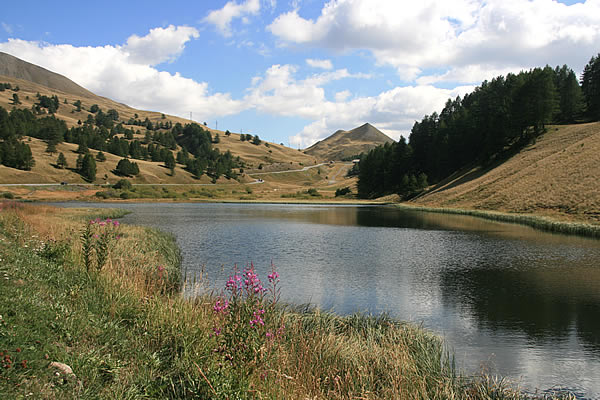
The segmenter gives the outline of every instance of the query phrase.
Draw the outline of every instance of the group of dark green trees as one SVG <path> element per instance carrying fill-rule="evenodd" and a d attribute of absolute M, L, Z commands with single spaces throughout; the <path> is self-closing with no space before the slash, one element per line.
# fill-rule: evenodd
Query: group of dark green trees
<path fill-rule="evenodd" d="M 0 164 L 19 169 L 29 170 L 35 163 L 29 145 L 23 141 L 23 137 L 29 136 L 44 140 L 47 144 L 46 152 L 56 153 L 56 146 L 63 141 L 77 144 L 80 155 L 75 170 L 91 182 L 95 179 L 96 169 L 95 161 L 105 161 L 104 151 L 124 158 L 114 170 L 125 177 L 140 173 L 136 163 L 128 160 L 128 158 L 161 162 L 174 174 L 176 163 L 184 165 L 186 169 L 199 179 L 205 173 L 215 181 L 221 176 L 236 178 L 233 168 L 241 167 L 242 163 L 239 157 L 234 158 L 230 152 L 223 153 L 212 147 L 213 139 L 210 132 L 196 123 L 184 125 L 178 123 L 174 125 L 167 120 L 161 126 L 171 126 L 169 130 L 153 131 L 147 130 L 143 140 L 134 139 L 134 134 L 140 134 L 120 123 L 116 123 L 119 116 L 114 109 L 105 113 L 97 106 L 92 106 L 91 110 L 95 115 L 79 125 L 68 129 L 65 122 L 52 115 L 39 118 L 31 110 L 14 108 L 10 113 L 0 107 Z M 51 108 L 58 107 L 58 97 L 38 96 L 39 103 Z M 67 168 L 67 163 L 64 155 L 60 154 L 56 164 L 57 168 Z M 88 156 L 90 149 L 99 150 L 98 157 Z M 174 151 L 179 145 L 182 149 L 175 158 Z"/>
<path fill-rule="evenodd" d="M 412 127 L 408 142 L 402 137 L 399 142 L 377 147 L 361 157 L 359 170 L 358 193 L 361 197 L 370 198 L 393 193 L 406 197 L 413 195 L 431 183 L 438 182 L 463 167 L 478 165 L 486 166 L 507 156 L 544 132 L 546 124 L 573 123 L 579 121 L 600 120 L 600 54 L 591 59 L 584 69 L 580 85 L 574 72 L 566 66 L 552 68 L 548 66 L 499 77 L 484 82 L 472 92 L 461 98 L 449 99 L 441 112 L 426 116 Z"/>

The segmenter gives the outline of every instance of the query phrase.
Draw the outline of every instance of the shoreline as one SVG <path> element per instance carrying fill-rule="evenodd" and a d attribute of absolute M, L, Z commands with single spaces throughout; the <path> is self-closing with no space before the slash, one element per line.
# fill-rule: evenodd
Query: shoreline
<path fill-rule="evenodd" d="M 528 226 L 541 231 L 561 234 L 572 235 L 594 238 L 600 238 L 600 224 L 593 224 L 581 222 L 571 222 L 561 221 L 551 217 L 533 214 L 511 213 L 489 210 L 481 210 L 437 207 L 433 207 L 414 205 L 407 203 L 394 203 L 394 207 L 407 210 L 447 214 L 470 216 L 493 221 L 509 223 Z"/>

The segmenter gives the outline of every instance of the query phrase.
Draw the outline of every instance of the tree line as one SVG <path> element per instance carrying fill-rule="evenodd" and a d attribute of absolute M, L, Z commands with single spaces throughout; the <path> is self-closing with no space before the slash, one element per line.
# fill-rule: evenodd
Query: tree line
<path fill-rule="evenodd" d="M 485 166 L 502 159 L 525 145 L 544 132 L 547 124 L 571 123 L 600 120 L 600 54 L 591 59 L 584 69 L 580 84 L 575 73 L 567 66 L 552 68 L 548 66 L 497 77 L 489 81 L 485 81 L 472 92 L 456 99 L 449 99 L 440 113 L 435 112 L 414 123 L 407 142 L 403 137 L 398 142 L 378 147 L 361 157 L 358 176 L 358 193 L 360 197 L 371 198 L 396 192 L 405 198 L 415 194 L 431 183 L 436 183 L 463 167 L 478 165 Z"/>

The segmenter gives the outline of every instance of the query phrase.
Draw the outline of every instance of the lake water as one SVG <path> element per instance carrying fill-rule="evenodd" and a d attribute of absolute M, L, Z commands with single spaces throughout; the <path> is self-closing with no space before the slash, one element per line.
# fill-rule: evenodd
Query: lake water
<path fill-rule="evenodd" d="M 482 370 L 510 377 L 528 391 L 568 388 L 583 398 L 600 398 L 600 241 L 540 232 L 524 226 L 492 222 L 470 217 L 399 210 L 393 207 L 249 204 L 71 204 L 67 206 L 118 207 L 133 211 L 122 222 L 156 227 L 175 234 L 183 255 L 183 266 L 189 275 L 204 270 L 212 288 L 222 288 L 235 263 L 242 268 L 252 261 L 264 280 L 272 262 L 280 273 L 283 301 L 295 303 L 309 303 L 340 314 L 357 312 L 388 313 L 396 318 L 420 324 L 444 337 L 461 370 L 474 374 Z"/>

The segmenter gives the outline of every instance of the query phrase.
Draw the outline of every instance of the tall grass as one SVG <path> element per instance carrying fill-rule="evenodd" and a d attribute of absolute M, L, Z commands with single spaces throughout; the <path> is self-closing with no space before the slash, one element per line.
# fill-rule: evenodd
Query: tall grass
<path fill-rule="evenodd" d="M 94 274 L 88 273 L 83 264 L 82 244 L 78 237 L 86 223 L 99 215 L 91 210 L 56 209 L 44 206 L 2 204 L 0 215 L 0 358 L 0 398 L 86 398 L 135 399 L 139 398 L 262 399 L 518 399 L 527 397 L 504 382 L 485 377 L 473 379 L 463 377 L 456 370 L 440 339 L 426 330 L 382 316 L 351 315 L 343 317 L 313 309 L 279 305 L 276 270 L 272 272 L 264 286 L 250 265 L 243 272 L 232 271 L 232 280 L 238 289 L 232 290 L 232 283 L 221 293 L 202 292 L 191 300 L 178 289 L 191 283 L 181 282 L 179 272 L 180 256 L 172 236 L 141 227 L 121 226 L 121 237 L 109 250 L 105 266 Z M 69 364 L 74 376 L 50 367 L 52 361 Z"/>
<path fill-rule="evenodd" d="M 525 214 L 515 214 L 492 211 L 460 209 L 454 208 L 416 206 L 407 204 L 395 204 L 395 206 L 401 208 L 409 210 L 471 216 L 482 218 L 494 221 L 512 223 L 524 225 L 540 230 L 556 233 L 589 237 L 600 238 L 600 225 L 575 222 L 567 222 L 554 220 L 547 217 Z"/>

